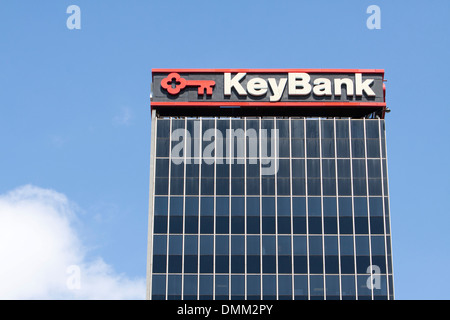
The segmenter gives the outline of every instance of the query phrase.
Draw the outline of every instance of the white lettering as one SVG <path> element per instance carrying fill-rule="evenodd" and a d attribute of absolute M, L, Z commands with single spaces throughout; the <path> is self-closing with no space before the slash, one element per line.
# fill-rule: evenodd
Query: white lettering
<path fill-rule="evenodd" d="M 264 79 L 260 78 L 254 78 L 250 80 L 249 80 L 247 84 L 247 90 L 251 95 L 256 96 L 262 96 L 266 94 L 267 92 L 268 86 L 267 88 L 267 83 Z"/>
<path fill-rule="evenodd" d="M 305 73 L 289 73 L 288 78 L 289 76 L 289 86 L 288 84 L 289 95 L 308 95 L 311 91 L 310 77 L 309 74 Z"/>
<path fill-rule="evenodd" d="M 342 78 L 344 79 L 336 79 L 334 80 L 335 88 L 335 96 L 341 96 L 342 94 L 342 85 L 345 85 L 347 97 L 349 96 L 353 96 L 353 82 L 351 79 L 347 78 Z"/>
<path fill-rule="evenodd" d="M 313 93 L 317 96 L 330 96 L 332 95 L 331 82 L 329 79 L 325 78 L 319 78 L 315 80 L 314 81 L 314 86 Z"/>
<path fill-rule="evenodd" d="M 374 92 L 370 87 L 370 86 L 374 81 L 374 79 L 368 79 L 363 82 L 362 81 L 362 75 L 361 73 L 357 73 L 356 72 L 355 77 L 356 96 L 362 96 L 363 94 L 363 90 L 369 97 L 373 97 L 377 95 Z"/>
<path fill-rule="evenodd" d="M 270 98 L 270 101 L 273 102 L 279 101 L 281 98 L 285 89 L 287 81 L 287 78 L 281 78 L 279 84 L 277 85 L 276 79 L 272 78 L 269 78 L 268 80 L 270 88 L 273 94 Z"/>
<path fill-rule="evenodd" d="M 232 79 L 231 77 L 231 73 L 225 73 L 224 76 L 224 95 L 229 96 L 231 95 L 231 91 L 233 87 L 237 91 L 238 95 L 247 95 L 246 91 L 242 86 L 240 82 L 246 75 L 246 73 L 240 73 L 236 74 Z"/>

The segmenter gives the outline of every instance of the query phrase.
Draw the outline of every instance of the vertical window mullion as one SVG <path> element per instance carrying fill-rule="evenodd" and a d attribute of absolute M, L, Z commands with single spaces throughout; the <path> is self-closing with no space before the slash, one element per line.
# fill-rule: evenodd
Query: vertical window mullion
<path fill-rule="evenodd" d="M 350 170 L 351 192 L 351 201 L 352 211 L 353 233 L 353 237 L 354 259 L 355 281 L 355 297 L 357 301 L 358 299 L 358 292 L 357 265 L 356 261 L 357 256 L 356 247 L 356 235 L 355 237 L 356 230 L 355 226 L 354 207 L 354 198 L 353 179 L 354 181 L 353 174 L 353 164 L 352 143 L 352 138 L 351 121 L 352 120 L 348 119 L 349 141 L 349 148 L 350 166 Z"/>
<path fill-rule="evenodd" d="M 373 269 L 372 271 L 373 265 L 372 261 L 371 234 L 370 216 L 369 197 L 369 182 L 368 167 L 368 163 L 367 144 L 366 123 L 367 119 L 362 119 L 363 123 L 364 141 L 365 163 L 366 186 L 366 192 L 367 214 L 368 231 L 369 247 L 369 269 L 371 273 L 369 277 L 370 281 L 372 281 Z M 374 298 L 373 286 L 372 285 L 370 289 L 371 293 L 371 297 L 373 301 Z"/>

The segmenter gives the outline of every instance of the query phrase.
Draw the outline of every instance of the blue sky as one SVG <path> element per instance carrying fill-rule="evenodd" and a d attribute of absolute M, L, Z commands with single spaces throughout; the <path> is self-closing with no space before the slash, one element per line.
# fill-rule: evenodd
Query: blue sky
<path fill-rule="evenodd" d="M 388 107 L 393 111 L 386 116 L 396 299 L 450 299 L 444 284 L 450 281 L 446 266 L 450 263 L 448 248 L 450 244 L 448 199 L 450 188 L 450 172 L 447 164 L 450 133 L 448 122 L 449 115 L 448 88 L 450 41 L 450 2 L 446 0 L 420 1 L 324 1 L 142 1 L 82 0 L 60 1 L 16 1 L 0 0 L 0 189 L 0 218 L 10 237 L 3 235 L 0 254 L 10 253 L 7 265 L 12 269 L 24 258 L 36 259 L 28 254 L 32 248 L 48 253 L 63 267 L 68 263 L 81 266 L 87 278 L 98 284 L 84 289 L 81 298 L 144 298 L 146 263 L 150 144 L 150 124 L 149 99 L 152 68 L 370 68 L 385 69 Z M 72 297 L 50 281 L 49 263 L 43 263 L 41 269 L 32 267 L 8 277 L 16 297 Z M 79 5 L 81 12 L 81 30 L 69 30 L 66 25 L 68 5 Z M 369 30 L 366 25 L 368 5 L 378 5 L 381 10 L 381 30 Z M 52 212 L 54 227 L 72 236 L 63 241 L 49 230 L 42 228 L 49 219 L 48 212 Z M 24 227 L 30 220 L 23 213 L 26 208 L 36 220 L 29 230 Z M 49 235 L 48 241 L 38 246 L 32 236 Z M 125 294 L 112 297 L 105 288 L 115 288 Z M 65 245 L 50 250 L 53 239 Z M 66 257 L 68 251 L 80 251 L 77 255 Z M 0 283 L 8 276 L 4 268 Z"/>

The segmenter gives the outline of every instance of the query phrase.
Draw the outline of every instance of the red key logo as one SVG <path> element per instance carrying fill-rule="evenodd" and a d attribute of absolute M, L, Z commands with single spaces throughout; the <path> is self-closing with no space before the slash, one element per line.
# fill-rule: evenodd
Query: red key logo
<path fill-rule="evenodd" d="M 205 91 L 207 95 L 212 95 L 213 91 L 213 87 L 215 86 L 215 81 L 209 80 L 187 80 L 183 78 L 177 73 L 171 73 L 161 81 L 161 86 L 166 89 L 168 93 L 172 95 L 176 95 L 187 86 L 198 87 L 198 95 L 204 95 Z"/>

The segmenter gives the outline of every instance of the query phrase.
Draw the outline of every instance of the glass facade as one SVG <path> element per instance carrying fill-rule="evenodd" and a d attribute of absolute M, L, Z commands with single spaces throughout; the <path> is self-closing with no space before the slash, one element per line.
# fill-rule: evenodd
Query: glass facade
<path fill-rule="evenodd" d="M 385 131 L 384 119 L 290 118 L 188 118 L 154 117 L 153 122 L 150 214 L 149 295 L 151 299 L 187 300 L 332 299 L 394 299 L 393 284 Z"/>

